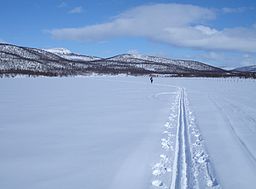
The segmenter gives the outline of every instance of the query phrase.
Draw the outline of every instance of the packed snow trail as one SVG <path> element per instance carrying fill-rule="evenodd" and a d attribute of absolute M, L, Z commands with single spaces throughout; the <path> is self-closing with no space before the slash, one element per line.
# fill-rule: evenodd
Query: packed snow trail
<path fill-rule="evenodd" d="M 173 102 L 169 119 L 165 125 L 165 130 L 163 133 L 165 137 L 161 139 L 161 145 L 164 151 L 164 153 L 160 155 L 160 161 L 152 167 L 153 171 L 152 174 L 156 177 L 152 182 L 153 186 L 158 188 L 173 189 L 208 188 L 221 188 L 217 181 L 214 171 L 205 148 L 203 139 L 195 122 L 195 118 L 189 108 L 189 103 L 184 88 L 178 88 L 177 95 L 175 101 Z"/>
<path fill-rule="evenodd" d="M 190 182 L 190 169 L 191 157 L 187 131 L 187 125 L 185 109 L 184 94 L 184 89 L 182 89 L 181 92 L 179 102 L 179 113 L 177 129 L 176 150 L 172 180 L 171 189 L 182 188 L 187 188 L 191 185 Z"/>

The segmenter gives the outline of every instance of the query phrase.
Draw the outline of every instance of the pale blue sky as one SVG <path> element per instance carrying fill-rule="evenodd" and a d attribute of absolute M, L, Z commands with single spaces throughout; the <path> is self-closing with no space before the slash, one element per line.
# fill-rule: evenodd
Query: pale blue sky
<path fill-rule="evenodd" d="M 256 1 L 252 0 L 198 0 L 194 1 L 184 0 L 174 1 L 160 0 L 156 1 L 140 0 L 65 0 L 26 0 L 22 1 L 16 0 L 1 0 L 0 13 L 0 41 L 19 45 L 42 48 L 64 47 L 74 52 L 90 55 L 106 57 L 128 52 L 163 56 L 172 58 L 191 59 L 197 60 L 219 66 L 234 67 L 242 65 L 247 65 L 256 64 Z"/>

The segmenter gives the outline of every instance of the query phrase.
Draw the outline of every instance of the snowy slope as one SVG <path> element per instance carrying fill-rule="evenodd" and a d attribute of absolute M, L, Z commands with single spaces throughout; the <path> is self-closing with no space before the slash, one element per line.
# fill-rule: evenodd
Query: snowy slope
<path fill-rule="evenodd" d="M 160 57 L 143 55 L 137 54 L 124 54 L 122 55 L 118 55 L 108 59 L 111 60 L 117 61 L 130 63 L 133 62 L 148 63 L 146 62 L 154 63 L 158 63 L 171 65 L 179 67 L 181 69 L 187 69 L 199 71 L 207 71 L 220 72 L 224 71 L 220 69 L 197 61 L 187 60 L 177 60 L 165 58 Z"/>
<path fill-rule="evenodd" d="M 129 70 L 136 70 L 146 73 L 188 73 L 192 71 L 193 73 L 193 70 L 188 69 L 184 67 L 180 66 L 173 65 L 164 63 L 160 63 L 152 62 L 146 60 L 134 58 L 123 58 L 122 55 L 111 58 L 103 59 L 98 61 L 94 61 L 94 63 L 103 65 L 107 67 L 114 68 L 124 69 L 125 68 Z"/>
<path fill-rule="evenodd" d="M 76 54 L 71 52 L 70 50 L 63 48 L 54 48 L 50 49 L 44 49 L 44 50 L 55 54 L 59 56 L 68 60 L 79 61 L 89 61 L 100 60 L 101 58 L 93 56 L 89 56 Z"/>
<path fill-rule="evenodd" d="M 256 84 L 254 80 L 236 79 L 170 78 L 155 78 L 152 85 L 146 77 L 88 77 L 84 78 L 33 78 L 0 79 L 1 88 L 0 95 L 1 102 L 0 111 L 1 124 L 0 129 L 0 188 L 8 189 L 19 188 L 35 189 L 48 188 L 57 188 L 68 189 L 73 188 L 116 189 L 199 188 L 214 189 L 218 188 L 247 189 L 255 189 L 256 171 L 256 100 Z"/>
<path fill-rule="evenodd" d="M 100 60 L 101 58 L 93 56 L 80 55 L 72 53 L 69 54 L 61 55 L 60 56 L 62 57 L 69 60 L 80 61 L 91 61 Z"/>
<path fill-rule="evenodd" d="M 70 64 L 67 62 L 62 58 L 54 54 L 47 52 L 43 50 L 31 48 L 22 47 L 8 44 L 0 44 L 0 70 L 26 70 L 42 72 L 57 72 L 61 69 L 70 68 Z"/>
<path fill-rule="evenodd" d="M 43 75 L 49 76 L 66 75 L 75 75 L 84 74 L 88 72 L 86 69 L 90 66 L 87 63 L 87 61 L 81 60 L 69 60 L 64 57 L 61 57 L 57 52 L 62 52 L 64 56 L 68 56 L 73 54 L 65 54 L 70 52 L 64 49 L 56 49 L 52 51 L 56 53 L 54 53 L 40 49 L 24 47 L 13 45 L 0 43 L 0 73 L 22 74 Z"/>
<path fill-rule="evenodd" d="M 159 74 L 178 75 L 182 76 L 186 73 L 186 76 L 222 76 L 228 73 L 220 68 L 216 68 L 196 61 L 188 60 L 175 60 L 151 56 L 126 54 L 119 55 L 109 58 L 101 58 L 93 56 L 80 55 L 73 53 L 67 49 L 62 48 L 48 49 L 40 49 L 32 48 L 0 43 L 0 74 L 22 74 L 45 75 L 49 75 L 53 76 L 60 75 L 60 76 L 67 75 L 86 75 L 95 73 L 100 74 L 119 74 L 140 75 Z"/>
<path fill-rule="evenodd" d="M 71 54 L 71 51 L 67 49 L 63 48 L 53 48 L 49 49 L 43 49 L 43 50 L 56 54 L 63 55 L 67 54 Z"/>
<path fill-rule="evenodd" d="M 234 71 L 248 72 L 256 72 L 256 65 L 254 65 L 250 66 L 241 67 L 234 69 Z"/>

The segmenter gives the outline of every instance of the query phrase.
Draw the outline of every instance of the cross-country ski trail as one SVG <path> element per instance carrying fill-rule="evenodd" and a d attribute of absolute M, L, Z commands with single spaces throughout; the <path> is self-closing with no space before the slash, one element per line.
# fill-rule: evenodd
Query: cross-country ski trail
<path fill-rule="evenodd" d="M 203 138 L 197 126 L 195 118 L 190 108 L 186 92 L 184 88 L 179 88 L 177 92 L 176 98 L 172 105 L 170 114 L 168 120 L 164 126 L 163 137 L 161 140 L 161 145 L 163 152 L 160 156 L 160 160 L 152 168 L 153 179 L 152 180 L 152 184 L 154 188 L 179 189 L 217 188 L 221 188 L 214 171 L 213 167 L 210 162 L 210 158 L 205 147 Z"/>

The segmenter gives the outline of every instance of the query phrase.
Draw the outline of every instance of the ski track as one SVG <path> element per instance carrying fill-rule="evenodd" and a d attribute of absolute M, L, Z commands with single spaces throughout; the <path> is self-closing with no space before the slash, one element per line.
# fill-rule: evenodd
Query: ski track
<path fill-rule="evenodd" d="M 152 184 L 154 188 L 174 189 L 211 188 L 221 188 L 216 179 L 214 171 L 205 148 L 203 139 L 195 122 L 195 119 L 192 113 L 189 109 L 189 104 L 185 90 L 177 87 L 176 97 L 171 106 L 171 111 L 168 120 L 164 126 L 165 129 L 163 133 L 164 137 L 161 140 L 161 145 L 163 152 L 160 156 L 160 160 L 152 168 L 153 179 Z M 162 94 L 175 94 L 173 93 L 163 92 Z"/>
<path fill-rule="evenodd" d="M 175 169 L 172 176 L 172 180 L 171 189 L 180 188 L 188 188 L 188 186 L 191 186 L 190 181 L 190 162 L 191 164 L 190 155 L 190 151 L 189 147 L 187 131 L 187 127 L 184 98 L 184 91 L 183 88 L 180 95 L 179 106 L 179 111 L 178 116 L 179 114 L 178 123 L 176 144 L 176 150 L 175 159 L 174 163 Z"/>
<path fill-rule="evenodd" d="M 209 97 L 213 103 L 222 114 L 223 118 L 229 127 L 232 134 L 235 139 L 237 140 L 238 144 L 240 144 L 241 148 L 245 151 L 248 157 L 251 161 L 253 166 L 256 166 L 256 158 L 252 152 L 250 150 L 246 144 L 239 135 L 236 130 L 232 124 L 232 123 L 229 117 L 225 112 L 221 106 L 211 97 Z"/>
<path fill-rule="evenodd" d="M 248 125 L 246 123 L 245 126 L 252 132 L 256 132 L 256 119 L 254 118 L 245 111 L 243 109 L 240 105 L 240 107 L 236 105 L 229 100 L 225 98 L 222 99 L 230 106 L 230 108 L 234 111 L 232 112 L 238 113 L 236 112 L 240 113 L 238 114 L 241 120 L 242 119 L 250 122 L 252 123 Z"/>

